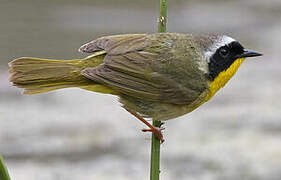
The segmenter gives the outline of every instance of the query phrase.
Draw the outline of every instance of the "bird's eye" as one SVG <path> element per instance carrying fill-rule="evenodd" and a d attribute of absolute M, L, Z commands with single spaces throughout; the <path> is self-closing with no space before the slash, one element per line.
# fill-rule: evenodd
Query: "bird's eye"
<path fill-rule="evenodd" d="M 229 50 L 226 48 L 224 47 L 220 49 L 219 52 L 220 56 L 224 58 L 226 58 L 229 54 Z"/>

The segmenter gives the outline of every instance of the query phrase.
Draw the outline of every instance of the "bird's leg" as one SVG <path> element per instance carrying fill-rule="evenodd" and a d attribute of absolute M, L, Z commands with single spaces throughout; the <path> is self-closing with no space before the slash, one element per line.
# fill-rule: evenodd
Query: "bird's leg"
<path fill-rule="evenodd" d="M 142 129 L 143 132 L 151 132 L 155 134 L 155 135 L 161 142 L 162 143 L 164 142 L 163 135 L 161 131 L 165 129 L 166 128 L 161 128 L 161 127 L 159 128 L 152 125 L 148 122 L 145 119 L 135 112 L 131 110 L 126 109 L 127 111 L 133 115 L 138 119 L 149 127 L 149 129 Z M 161 125 L 163 124 L 162 122 Z"/>

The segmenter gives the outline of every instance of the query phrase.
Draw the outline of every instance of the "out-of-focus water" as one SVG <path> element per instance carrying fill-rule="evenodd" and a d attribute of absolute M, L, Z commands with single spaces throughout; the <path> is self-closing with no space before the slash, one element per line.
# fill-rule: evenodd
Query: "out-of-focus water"
<path fill-rule="evenodd" d="M 116 1 L 112 0 L 98 1 L 83 0 L 79 1 L 29 0 L 1 0 L 0 7 L 0 148 L 11 174 L 12 179 L 30 180 L 71 179 L 137 179 L 149 179 L 150 135 L 139 132 L 144 126 L 120 107 L 116 96 L 102 95 L 78 89 L 67 89 L 40 95 L 31 96 L 21 95 L 19 90 L 8 83 L 7 63 L 14 58 L 22 56 L 32 56 L 50 58 L 68 59 L 86 56 L 76 51 L 81 44 L 101 36 L 113 34 L 153 32 L 157 31 L 158 1 Z M 168 10 L 168 32 L 222 32 L 234 37 L 247 47 L 264 53 L 263 57 L 249 60 L 244 63 L 237 74 L 215 98 L 190 114 L 167 122 L 164 134 L 166 141 L 162 146 L 161 179 L 208 180 L 281 180 L 281 80 L 280 62 L 281 22 L 281 0 L 264 0 L 196 1 L 170 0 Z"/>

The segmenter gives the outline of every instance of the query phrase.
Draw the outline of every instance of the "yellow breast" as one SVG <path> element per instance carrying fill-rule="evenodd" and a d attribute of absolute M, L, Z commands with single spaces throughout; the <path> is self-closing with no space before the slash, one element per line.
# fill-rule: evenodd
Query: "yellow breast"
<path fill-rule="evenodd" d="M 225 85 L 234 74 L 235 74 L 239 67 L 245 59 L 246 58 L 240 58 L 236 60 L 232 63 L 232 64 L 227 70 L 223 71 L 211 82 L 210 81 L 209 88 L 209 92 L 205 100 L 207 101 L 210 100 L 219 89 L 225 86 Z"/>

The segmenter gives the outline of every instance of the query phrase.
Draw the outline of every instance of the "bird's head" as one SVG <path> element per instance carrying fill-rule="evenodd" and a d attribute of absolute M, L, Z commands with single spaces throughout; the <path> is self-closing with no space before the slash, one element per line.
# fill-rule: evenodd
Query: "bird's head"
<path fill-rule="evenodd" d="M 258 52 L 244 48 L 239 42 L 232 38 L 228 36 L 224 35 L 205 35 L 199 37 L 197 43 L 198 42 L 202 49 L 204 53 L 205 58 L 208 64 L 209 74 L 209 78 L 211 81 L 215 79 L 220 73 L 229 69 L 237 60 L 239 61 L 243 60 L 248 57 L 251 57 L 262 56 L 262 54 Z"/>
<path fill-rule="evenodd" d="M 251 57 L 262 56 L 262 54 L 258 52 L 244 48 L 239 42 L 232 38 L 228 36 L 224 35 L 205 35 L 203 36 L 199 36 L 195 39 L 197 39 L 197 43 L 200 47 L 207 62 L 207 72 L 208 78 L 210 82 L 210 86 L 211 96 L 213 96 L 219 89 L 225 85 L 228 81 L 235 73 L 238 69 L 241 64 L 247 57 Z"/>

